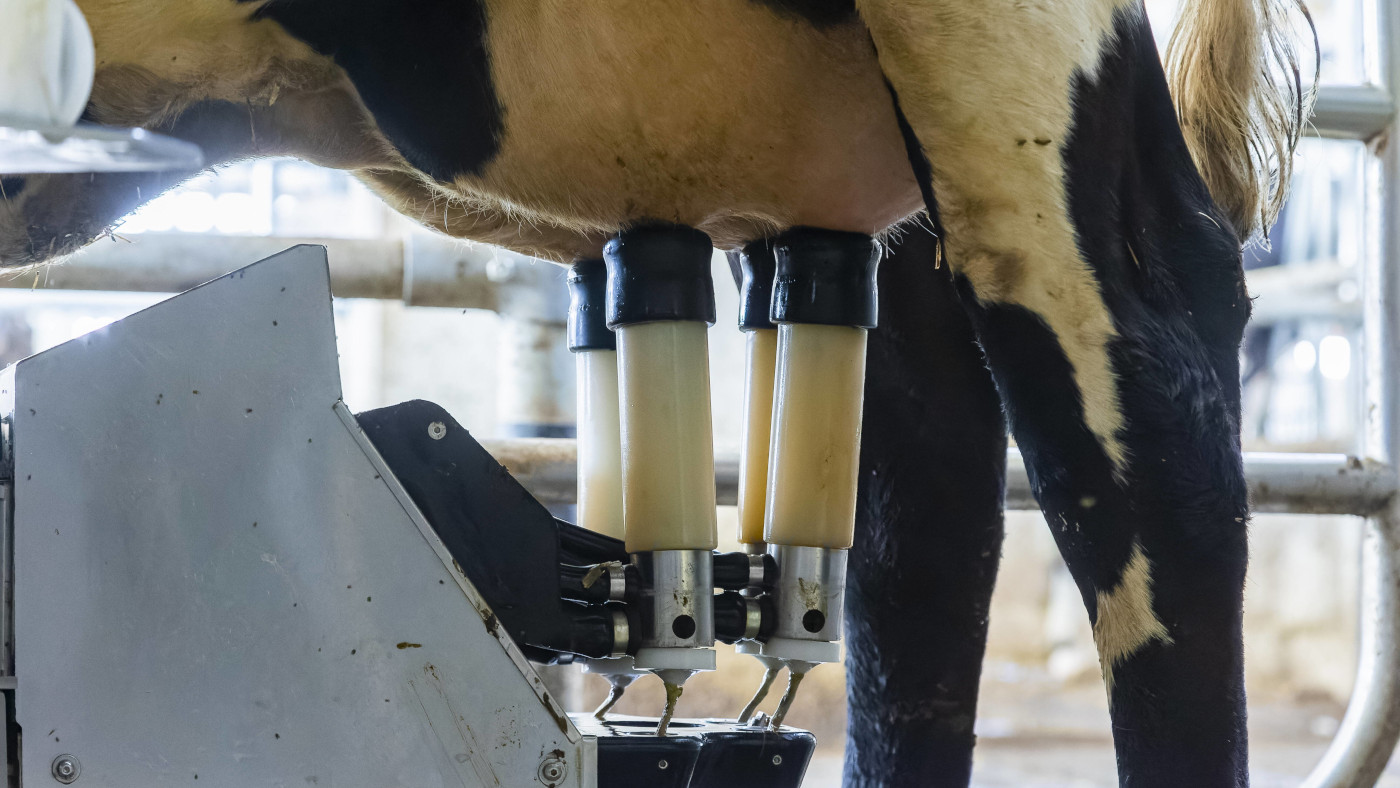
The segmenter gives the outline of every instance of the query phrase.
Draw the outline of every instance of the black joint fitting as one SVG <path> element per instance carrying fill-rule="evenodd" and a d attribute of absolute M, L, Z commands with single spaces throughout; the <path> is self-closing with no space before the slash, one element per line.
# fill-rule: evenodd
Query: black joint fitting
<path fill-rule="evenodd" d="M 738 255 L 738 262 L 741 278 L 739 289 L 739 329 L 747 331 L 769 329 L 775 329 L 776 325 L 770 319 L 769 312 L 771 307 L 776 265 L 774 250 L 770 241 L 764 239 L 748 243 Z"/>
<path fill-rule="evenodd" d="M 732 591 L 716 595 L 713 600 L 714 628 L 716 639 L 727 644 L 732 644 L 740 640 L 749 639 L 765 641 L 771 636 L 776 626 L 776 608 L 771 595 L 765 594 L 758 597 L 746 597 Z M 748 631 L 750 607 L 758 607 L 760 624 L 756 633 Z"/>
<path fill-rule="evenodd" d="M 604 252 L 608 274 L 607 327 L 614 329 L 629 325 L 660 321 L 701 321 L 712 325 L 717 318 L 711 269 L 712 243 L 706 234 L 696 229 L 677 225 L 649 225 L 626 230 L 606 244 Z"/>
<path fill-rule="evenodd" d="M 714 631 L 717 641 L 732 644 L 743 638 L 746 630 L 747 616 L 746 599 L 736 592 L 728 592 L 715 596 L 713 603 Z"/>
<path fill-rule="evenodd" d="M 727 591 L 739 591 L 749 588 L 771 588 L 777 578 L 777 565 L 775 559 L 767 554 L 756 556 L 741 552 L 715 553 L 712 561 L 714 586 Z M 762 561 L 762 579 L 760 583 L 755 583 L 753 574 L 755 567 L 753 562 L 755 558 Z"/>
<path fill-rule="evenodd" d="M 869 235 L 812 228 L 794 228 L 772 240 L 776 261 L 776 272 L 770 317 L 773 322 L 832 325 L 874 329 L 878 322 L 876 272 L 882 249 Z"/>
<path fill-rule="evenodd" d="M 765 554 L 761 556 L 763 568 L 763 575 L 761 587 L 765 589 L 771 589 L 776 585 L 778 578 L 778 567 L 776 559 L 772 554 Z"/>
<path fill-rule="evenodd" d="M 595 582 L 589 585 L 585 585 L 585 580 L 591 568 L 587 566 L 560 565 L 560 593 L 562 598 L 587 603 L 601 604 L 609 600 L 609 591 L 607 577 L 601 578 L 602 582 Z"/>
<path fill-rule="evenodd" d="M 732 591 L 743 590 L 749 586 L 749 556 L 744 553 L 715 553 L 712 560 L 713 574 L 713 581 L 716 588 Z"/>
<path fill-rule="evenodd" d="M 754 639 L 759 641 L 766 642 L 776 629 L 777 621 L 777 609 L 774 597 L 770 594 L 763 594 L 756 598 L 752 598 L 748 601 L 760 607 L 761 615 L 760 619 L 761 623 L 758 634 Z"/>
<path fill-rule="evenodd" d="M 589 566 L 560 564 L 560 593 L 563 598 L 584 603 L 599 604 L 611 601 L 634 601 L 640 587 L 639 574 L 634 566 L 614 563 Z M 622 597 L 617 597 L 614 587 L 615 577 L 622 577 Z"/>
<path fill-rule="evenodd" d="M 575 352 L 590 350 L 616 350 L 615 336 L 607 324 L 607 266 L 601 258 L 576 261 L 569 269 L 566 280 L 570 295 L 570 303 L 567 318 L 567 340 L 569 350 Z"/>
<path fill-rule="evenodd" d="M 614 642 L 613 648 L 614 652 L 624 652 L 633 656 L 642 645 L 641 630 L 642 623 L 640 615 L 636 606 L 614 602 L 610 602 L 605 607 L 610 613 L 621 612 L 628 621 L 628 642 L 621 644 Z"/>
<path fill-rule="evenodd" d="M 614 626 L 610 607 L 599 605 L 584 605 L 565 602 L 565 610 L 569 620 L 569 642 L 558 649 L 586 657 L 599 658 L 611 656 L 614 652 Z"/>

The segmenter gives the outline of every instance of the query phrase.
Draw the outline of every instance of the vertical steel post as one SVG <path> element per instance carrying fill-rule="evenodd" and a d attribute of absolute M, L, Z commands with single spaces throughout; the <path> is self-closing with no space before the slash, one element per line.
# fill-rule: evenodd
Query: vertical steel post
<path fill-rule="evenodd" d="M 1367 518 L 1361 568 L 1358 674 L 1343 722 L 1326 753 L 1305 781 L 1304 788 L 1362 788 L 1376 784 L 1400 738 L 1400 501 L 1393 497 L 1387 505 Z M 1365 167 L 1366 251 L 1362 269 L 1365 418 L 1360 438 L 1360 456 L 1382 463 L 1394 474 L 1400 467 L 1400 379 L 1400 212 L 1400 153 L 1394 116 L 1386 130 L 1369 142 L 1371 154 Z M 1391 0 L 1367 0 L 1365 12 L 1373 32 L 1367 44 L 1370 76 L 1393 95 L 1400 86 L 1400 11 Z"/>

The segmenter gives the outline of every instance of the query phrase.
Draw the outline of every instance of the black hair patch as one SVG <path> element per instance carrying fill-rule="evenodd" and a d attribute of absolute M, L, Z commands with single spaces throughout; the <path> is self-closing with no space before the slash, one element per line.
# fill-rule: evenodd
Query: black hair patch
<path fill-rule="evenodd" d="M 478 0 L 273 0 L 256 10 L 252 18 L 270 18 L 318 52 L 332 58 L 347 73 L 383 133 L 411 165 L 442 183 L 459 176 L 481 173 L 498 151 L 503 125 L 503 111 L 495 92 L 491 76 L 486 11 Z"/>
<path fill-rule="evenodd" d="M 20 195 L 27 183 L 26 179 L 22 176 L 4 176 L 0 178 L 0 199 L 12 199 Z"/>
<path fill-rule="evenodd" d="M 799 19 L 819 28 L 828 27 L 853 21 L 858 17 L 854 0 L 752 0 L 757 4 L 768 8 L 783 16 Z"/>

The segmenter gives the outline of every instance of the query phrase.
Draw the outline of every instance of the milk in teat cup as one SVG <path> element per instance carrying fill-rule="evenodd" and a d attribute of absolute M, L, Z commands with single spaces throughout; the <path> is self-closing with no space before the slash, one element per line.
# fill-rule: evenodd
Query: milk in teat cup
<path fill-rule="evenodd" d="M 71 126 L 82 114 L 92 87 L 95 58 L 91 34 L 83 14 L 72 0 L 0 0 L 0 125 L 43 129 Z"/>

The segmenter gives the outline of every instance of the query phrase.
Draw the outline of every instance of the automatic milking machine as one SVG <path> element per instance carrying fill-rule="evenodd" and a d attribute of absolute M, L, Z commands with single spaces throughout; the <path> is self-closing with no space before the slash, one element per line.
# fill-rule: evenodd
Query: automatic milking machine
<path fill-rule="evenodd" d="M 845 554 L 851 543 L 866 327 L 874 325 L 876 246 L 868 237 L 801 229 L 745 250 L 742 325 L 749 334 L 741 553 L 717 553 L 706 330 L 715 317 L 708 238 L 691 228 L 649 227 L 624 232 L 598 260 L 574 266 L 569 336 L 579 370 L 579 523 L 558 521 L 441 408 L 421 400 L 353 415 L 341 401 L 327 263 L 321 247 L 296 247 L 13 365 L 0 374 L 0 493 L 3 497 L 6 659 L 0 664 L 10 785 L 85 784 L 136 788 L 169 783 L 362 785 L 797 786 L 815 745 L 810 733 L 781 725 L 801 677 L 816 664 L 838 660 Z M 686 678 L 715 666 L 714 641 L 735 643 L 776 671 L 789 669 L 788 693 L 771 719 L 747 709 L 734 720 L 672 719 Z M 615 698 L 635 678 L 653 672 L 667 685 L 667 705 L 659 719 L 564 712 L 530 663 L 581 664 L 612 681 Z"/>

